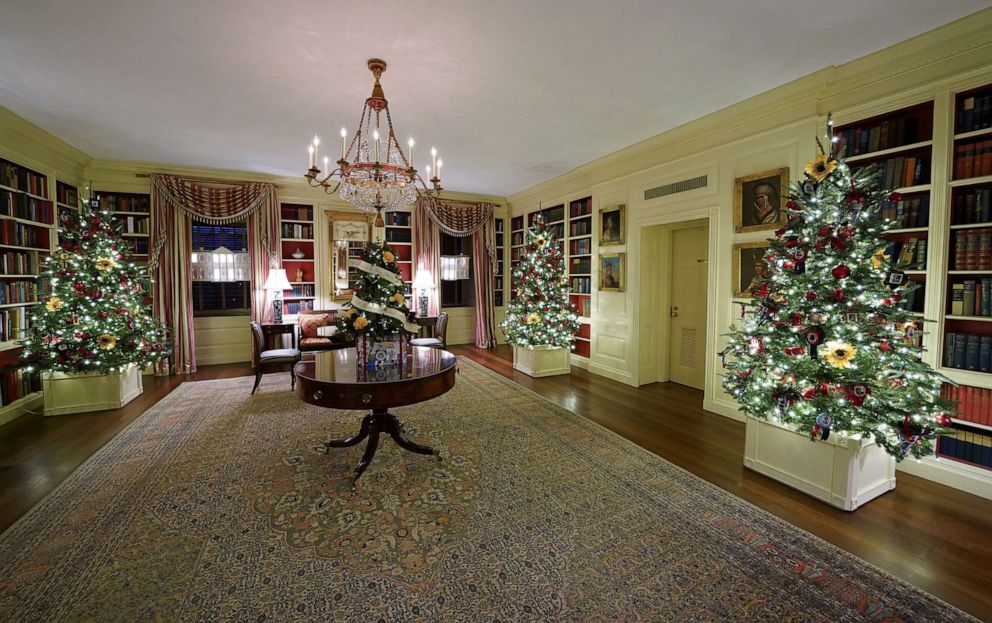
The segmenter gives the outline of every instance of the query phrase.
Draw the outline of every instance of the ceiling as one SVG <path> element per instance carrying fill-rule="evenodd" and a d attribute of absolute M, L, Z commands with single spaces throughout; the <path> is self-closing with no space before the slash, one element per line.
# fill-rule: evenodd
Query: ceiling
<path fill-rule="evenodd" d="M 985 0 L 752 0 L 746 3 L 721 0 L 408 0 L 404 1 L 140 0 L 2 0 L 0 14 L 0 104 L 94 157 L 201 166 L 300 176 L 306 167 L 306 146 L 316 130 L 332 145 L 342 124 L 354 128 L 372 84 L 365 60 L 376 55 L 390 63 L 382 81 L 400 141 L 413 134 L 420 146 L 416 166 L 423 170 L 430 145 L 436 145 L 445 161 L 446 188 L 505 196 L 570 170 L 576 166 L 822 68 L 852 60 L 989 6 Z"/>

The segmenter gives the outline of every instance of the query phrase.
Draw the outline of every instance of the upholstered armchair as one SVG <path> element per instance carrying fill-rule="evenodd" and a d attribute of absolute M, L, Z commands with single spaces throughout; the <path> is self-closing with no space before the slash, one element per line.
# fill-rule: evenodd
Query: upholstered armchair
<path fill-rule="evenodd" d="M 435 324 L 433 337 L 425 338 L 415 338 L 410 341 L 411 345 L 416 346 L 439 348 L 446 348 L 446 329 L 448 322 L 448 312 L 441 312 L 438 316 Z"/>
<path fill-rule="evenodd" d="M 253 346 L 252 351 L 252 363 L 256 376 L 254 385 L 251 393 L 254 394 L 258 387 L 263 374 L 274 369 L 281 369 L 286 364 L 290 364 L 291 378 L 291 389 L 295 389 L 295 363 L 301 359 L 301 352 L 295 348 L 266 349 L 265 338 L 261 325 L 255 321 L 251 321 L 250 325 L 252 333 Z"/>

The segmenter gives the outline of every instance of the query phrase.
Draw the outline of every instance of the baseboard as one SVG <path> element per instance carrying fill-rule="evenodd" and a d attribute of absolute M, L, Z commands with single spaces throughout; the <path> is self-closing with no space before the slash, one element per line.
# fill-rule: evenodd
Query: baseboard
<path fill-rule="evenodd" d="M 925 458 L 918 462 L 910 457 L 897 464 L 896 469 L 900 471 L 987 499 L 992 499 L 992 481 L 987 470 L 971 466 L 948 459 Z"/>
<path fill-rule="evenodd" d="M 636 388 L 638 386 L 632 374 L 625 371 L 620 371 L 600 365 L 590 361 L 587 368 L 589 372 L 629 385 Z"/>
<path fill-rule="evenodd" d="M 710 412 L 741 422 L 746 422 L 746 416 L 740 412 L 737 403 L 719 399 L 704 398 L 703 405 L 703 409 Z"/>

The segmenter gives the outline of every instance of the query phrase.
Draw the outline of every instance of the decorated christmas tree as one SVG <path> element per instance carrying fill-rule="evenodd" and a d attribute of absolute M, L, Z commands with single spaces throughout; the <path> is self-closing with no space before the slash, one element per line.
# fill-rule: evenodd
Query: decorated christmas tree
<path fill-rule="evenodd" d="M 871 440 L 899 460 L 910 454 L 918 458 L 932 453 L 935 434 L 948 424 L 952 404 L 938 395 L 945 378 L 922 361 L 921 328 L 907 308 L 907 294 L 919 286 L 893 265 L 883 234 L 897 225 L 880 214 L 884 203 L 900 201 L 899 195 L 880 188 L 877 166 L 854 170 L 842 160 L 843 146 L 830 138 L 828 151 L 819 140 L 819 156 L 805 167 L 804 178 L 790 187 L 787 222 L 777 230 L 764 257 L 767 269 L 753 289 L 750 303 L 742 306 L 742 321 L 733 327 L 724 353 L 725 389 L 738 400 L 741 411 L 753 417 L 791 424 L 816 439 L 826 439 L 832 432 Z M 828 138 L 833 127 L 828 117 Z"/>
<path fill-rule="evenodd" d="M 34 369 L 65 372 L 112 372 L 133 365 L 143 367 L 169 356 L 165 328 L 150 315 L 144 304 L 147 280 L 144 268 L 130 260 L 131 246 L 121 235 L 121 227 L 107 211 L 84 210 L 63 221 L 59 234 L 59 247 L 48 260 L 43 274 L 47 292 L 33 313 L 22 355 Z"/>
<path fill-rule="evenodd" d="M 512 272 L 512 282 L 516 295 L 507 305 L 505 319 L 500 325 L 512 345 L 520 347 L 549 346 L 553 348 L 565 348 L 570 346 L 578 329 L 578 314 L 568 298 L 569 289 L 562 250 L 552 229 L 548 228 L 542 219 L 538 218 L 526 234 L 526 245 L 519 262 Z"/>
<path fill-rule="evenodd" d="M 347 339 L 363 337 L 371 343 L 390 341 L 405 333 L 412 334 L 419 330 L 419 326 L 407 320 L 409 314 L 404 293 L 404 284 L 400 277 L 400 271 L 396 263 L 396 254 L 384 243 L 378 241 L 367 244 L 360 260 L 349 259 L 349 266 L 357 269 L 360 275 L 348 312 L 342 315 L 338 323 L 338 328 Z"/>

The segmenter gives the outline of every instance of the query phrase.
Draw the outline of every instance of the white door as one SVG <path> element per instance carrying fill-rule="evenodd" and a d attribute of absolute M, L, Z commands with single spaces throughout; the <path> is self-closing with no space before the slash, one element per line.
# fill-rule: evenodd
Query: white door
<path fill-rule="evenodd" d="M 702 390 L 704 386 L 707 305 L 708 251 L 708 225 L 702 225 L 689 228 L 673 230 L 672 235 L 672 290 L 671 294 L 669 366 L 671 381 Z"/>

